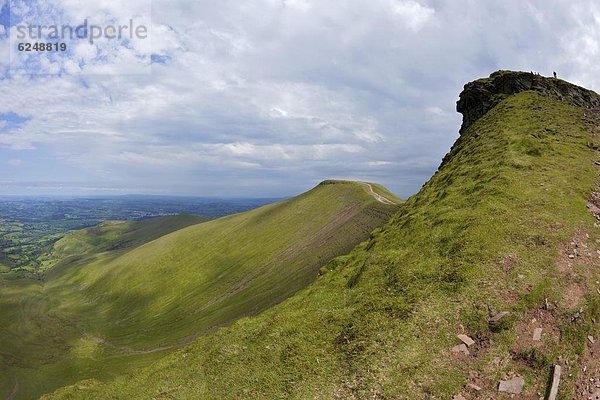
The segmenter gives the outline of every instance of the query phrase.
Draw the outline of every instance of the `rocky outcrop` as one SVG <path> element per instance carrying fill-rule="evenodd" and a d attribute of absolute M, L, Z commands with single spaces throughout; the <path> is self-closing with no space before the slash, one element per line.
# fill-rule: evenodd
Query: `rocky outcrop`
<path fill-rule="evenodd" d="M 594 92 L 557 78 L 548 78 L 529 72 L 498 71 L 491 74 L 489 78 L 480 79 L 469 83 L 465 85 L 457 103 L 457 111 L 463 115 L 463 120 L 460 132 L 464 132 L 471 125 L 508 96 L 527 90 L 533 90 L 545 95 L 550 96 L 559 100 L 568 102 L 574 105 L 592 109 L 600 109 L 600 96 Z"/>

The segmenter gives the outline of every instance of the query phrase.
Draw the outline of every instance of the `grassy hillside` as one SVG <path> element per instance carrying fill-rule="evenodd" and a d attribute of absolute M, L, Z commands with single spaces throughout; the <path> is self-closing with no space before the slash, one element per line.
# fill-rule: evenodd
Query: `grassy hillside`
<path fill-rule="evenodd" d="M 571 400 L 592 371 L 600 371 L 597 357 L 591 356 L 587 335 L 600 336 L 599 235 L 596 220 L 586 206 L 597 181 L 598 122 L 591 112 L 534 91 L 526 91 L 503 97 L 499 104 L 465 129 L 438 172 L 371 240 L 327 264 L 316 282 L 276 307 L 217 331 L 143 369 L 108 382 L 92 380 L 58 391 L 45 399 L 212 399 L 315 398 L 448 399 L 460 393 L 466 398 L 509 398 L 497 393 L 498 381 L 518 375 L 525 379 L 523 398 L 543 397 L 552 365 L 558 362 L 564 369 L 559 398 Z M 467 357 L 450 351 L 459 343 L 458 334 L 464 332 L 476 340 Z M 488 319 L 503 310 L 511 313 L 495 325 L 488 324 Z M 543 327 L 543 338 L 535 343 L 531 338 L 536 327 Z M 468 382 L 482 387 L 478 393 L 467 386 Z"/>
<path fill-rule="evenodd" d="M 81 258 L 87 255 L 109 251 L 122 250 L 133 248 L 185 227 L 207 221 L 207 218 L 191 215 L 174 215 L 135 221 L 106 221 L 95 227 L 71 232 L 55 243 L 51 252 L 43 262 L 43 269 L 51 268 L 57 261 L 71 261 L 75 258 Z"/>
<path fill-rule="evenodd" d="M 244 315 L 253 314 L 281 301 L 313 281 L 322 265 L 335 256 L 349 252 L 356 244 L 367 238 L 371 231 L 384 223 L 397 207 L 380 203 L 367 193 L 366 185 L 348 182 L 339 182 L 333 185 L 325 183 L 298 197 L 248 212 L 215 220 L 180 230 L 111 260 L 101 256 L 88 265 L 75 267 L 63 266 L 53 272 L 49 288 L 72 288 L 75 297 L 86 295 L 77 314 L 88 315 L 88 308 L 94 312 L 88 323 L 99 337 L 110 337 L 112 343 L 144 349 L 172 345 L 220 325 L 226 324 Z M 104 321 L 118 321 L 108 325 Z"/>
<path fill-rule="evenodd" d="M 81 337 L 86 327 L 79 325 L 79 316 L 67 310 L 63 311 L 69 305 L 60 293 L 64 291 L 49 290 L 42 280 L 30 278 L 29 273 L 11 272 L 0 266 L 0 345 L 0 363 L 3 373 L 0 379 L 0 394 L 10 393 L 19 381 L 18 398 L 35 398 L 44 392 L 44 388 L 56 386 L 56 382 L 65 382 L 91 369 L 97 369 L 94 358 L 114 357 L 118 352 L 107 352 L 96 357 L 85 353 L 84 349 L 94 349 Z M 100 255 L 106 258 L 116 257 L 132 248 L 174 231 L 207 220 L 203 218 L 189 215 L 177 215 L 130 222 L 113 221 L 104 223 L 97 227 L 72 232 L 55 244 L 54 249 L 45 262 L 46 268 L 57 263 L 57 268 L 73 266 Z M 124 359 L 104 362 L 111 374 L 124 370 Z M 53 270 L 47 274 L 52 277 Z M 131 360 L 135 364 L 139 361 Z"/>
<path fill-rule="evenodd" d="M 63 258 L 47 273 L 43 282 L 20 279 L 7 280 L 0 288 L 0 320 L 9 322 L 0 327 L 0 361 L 4 370 L 0 380 L 0 393 L 10 393 L 18 382 L 17 399 L 30 399 L 62 386 L 90 377 L 108 380 L 129 370 L 139 369 L 196 337 L 244 316 L 257 313 L 279 302 L 314 281 L 322 265 L 337 256 L 348 252 L 397 211 L 398 206 L 379 202 L 373 192 L 395 201 L 400 201 L 382 188 L 364 183 L 346 182 L 327 182 L 295 198 L 240 214 L 193 225 L 150 241 L 166 225 L 154 222 L 127 225 L 111 223 L 92 229 L 72 234 L 56 245 L 54 254 Z"/>

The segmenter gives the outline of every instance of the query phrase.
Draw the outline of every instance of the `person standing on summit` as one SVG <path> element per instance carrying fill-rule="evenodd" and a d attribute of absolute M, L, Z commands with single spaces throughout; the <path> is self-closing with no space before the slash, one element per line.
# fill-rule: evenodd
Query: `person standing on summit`
<path fill-rule="evenodd" d="M 557 74 L 554 70 L 553 74 L 554 78 L 557 78 Z"/>

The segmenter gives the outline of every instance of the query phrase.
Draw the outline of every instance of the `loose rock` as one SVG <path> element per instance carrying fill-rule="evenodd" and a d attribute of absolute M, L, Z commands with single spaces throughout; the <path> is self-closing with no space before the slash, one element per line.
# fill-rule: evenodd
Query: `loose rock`
<path fill-rule="evenodd" d="M 562 371 L 562 367 L 559 365 L 555 365 L 554 370 L 554 372 L 550 392 L 547 398 L 549 400 L 556 400 L 558 394 L 558 390 Z"/>
<path fill-rule="evenodd" d="M 492 325 L 496 325 L 500 320 L 510 314 L 508 313 L 510 312 L 504 311 L 497 314 L 488 320 L 488 323 Z"/>
<path fill-rule="evenodd" d="M 462 353 L 467 356 L 471 354 L 470 353 L 466 345 L 463 343 L 452 348 L 451 351 L 454 353 Z"/>
<path fill-rule="evenodd" d="M 543 329 L 541 328 L 537 328 L 534 330 L 533 337 L 533 341 L 540 341 L 542 336 Z"/>
<path fill-rule="evenodd" d="M 501 392 L 515 394 L 521 394 L 524 384 L 524 379 L 521 377 L 516 377 L 512 379 L 505 381 L 500 381 L 498 388 L 498 391 Z"/>
<path fill-rule="evenodd" d="M 589 335 L 588 338 L 588 342 L 589 340 L 590 344 L 595 344 L 595 340 L 593 336 Z"/>
<path fill-rule="evenodd" d="M 460 339 L 467 347 L 469 347 L 476 343 L 475 342 L 473 339 L 468 336 L 463 334 L 460 334 L 456 336 Z"/>

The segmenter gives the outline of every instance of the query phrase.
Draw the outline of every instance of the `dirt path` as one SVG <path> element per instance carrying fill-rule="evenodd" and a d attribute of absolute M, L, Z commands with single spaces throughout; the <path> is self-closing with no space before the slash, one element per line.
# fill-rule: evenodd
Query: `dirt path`
<path fill-rule="evenodd" d="M 575 391 L 576 399 L 600 399 L 600 356 L 600 338 L 594 335 L 593 330 L 586 341 L 586 348 L 578 368 L 579 375 L 576 382 Z M 590 272 L 598 270 L 598 264 L 595 257 L 594 248 L 590 249 L 592 256 L 583 252 L 585 244 L 580 244 L 578 249 L 580 253 L 585 254 L 578 254 L 577 260 L 583 259 L 585 270 L 588 274 L 583 281 L 584 282 L 576 293 L 580 299 L 587 292 L 591 292 L 593 296 L 597 295 L 600 296 L 600 288 L 598 285 L 597 276 L 591 275 Z M 591 196 L 587 206 L 588 210 L 600 221 L 600 182 Z M 587 261 L 584 257 L 588 255 Z"/>
<path fill-rule="evenodd" d="M 12 391 L 8 396 L 6 399 L 7 400 L 13 400 L 16 396 L 17 393 L 19 389 L 19 383 L 17 379 L 15 381 L 15 385 Z"/>
<path fill-rule="evenodd" d="M 370 194 L 378 201 L 381 203 L 388 205 L 396 205 L 398 204 L 382 196 L 375 192 L 374 191 L 371 184 L 364 182 L 360 182 L 363 184 L 367 186 Z"/>

